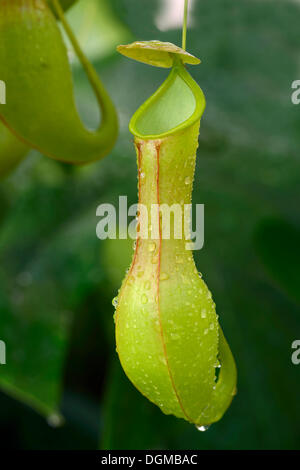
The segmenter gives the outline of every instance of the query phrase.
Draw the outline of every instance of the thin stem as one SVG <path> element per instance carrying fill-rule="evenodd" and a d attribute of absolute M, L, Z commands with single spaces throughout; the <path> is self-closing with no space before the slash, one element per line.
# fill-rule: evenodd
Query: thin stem
<path fill-rule="evenodd" d="M 109 118 L 113 118 L 113 121 L 115 121 L 115 110 L 113 105 L 103 85 L 94 68 L 84 54 L 75 35 L 72 30 L 65 18 L 63 9 L 61 5 L 60 0 L 52 0 L 53 6 L 58 18 L 59 18 L 76 54 L 80 61 L 86 73 L 94 92 L 101 109 L 102 113 L 102 124 Z"/>
<path fill-rule="evenodd" d="M 184 17 L 183 22 L 182 39 L 182 49 L 186 50 L 186 41 L 187 29 L 188 11 L 188 1 L 190 0 L 184 0 Z"/>

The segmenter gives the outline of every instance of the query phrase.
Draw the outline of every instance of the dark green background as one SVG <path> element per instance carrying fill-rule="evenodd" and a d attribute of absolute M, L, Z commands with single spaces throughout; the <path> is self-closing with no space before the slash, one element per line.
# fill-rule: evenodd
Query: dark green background
<path fill-rule="evenodd" d="M 15 173 L 0 184 L 0 338 L 7 342 L 7 364 L 0 369 L 0 448 L 47 449 L 201 449 L 300 449 L 300 367 L 291 363 L 291 343 L 300 337 L 300 228 L 299 195 L 300 107 L 291 104 L 291 83 L 300 77 L 300 5 L 293 1 L 259 0 L 195 0 L 193 26 L 188 35 L 188 50 L 202 59 L 202 66 L 189 69 L 206 93 L 207 107 L 202 122 L 193 203 L 205 203 L 205 248 L 195 254 L 197 265 L 213 293 L 221 323 L 237 362 L 238 370 L 238 393 L 225 417 L 203 434 L 182 420 L 165 416 L 134 389 L 121 370 L 115 350 L 111 299 L 116 293 L 131 255 L 131 242 L 100 242 L 95 235 L 97 206 L 103 202 L 117 204 L 119 195 L 128 195 L 129 205 L 137 200 L 136 162 L 128 123 L 133 111 L 163 82 L 167 72 L 117 56 L 113 38 L 109 52 L 91 56 L 117 107 L 122 125 L 117 146 L 105 160 L 87 167 L 77 168 L 57 163 L 33 151 Z M 120 36 L 126 41 L 137 39 L 157 39 L 180 43 L 180 30 L 161 32 L 156 29 L 155 20 L 160 2 L 145 0 L 111 0 L 109 13 L 100 0 L 101 13 L 115 18 L 111 28 L 120 29 Z M 87 125 L 97 121 L 94 99 L 81 68 L 74 65 L 74 76 L 79 107 Z M 65 425 L 58 428 L 48 425 L 56 422 L 58 409 L 65 418 Z M 95 42 L 101 38 L 101 27 L 90 30 Z"/>

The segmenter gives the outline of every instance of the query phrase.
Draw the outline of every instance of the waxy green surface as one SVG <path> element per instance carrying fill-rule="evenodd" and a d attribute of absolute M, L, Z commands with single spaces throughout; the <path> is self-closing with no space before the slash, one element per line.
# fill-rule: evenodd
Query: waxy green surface
<path fill-rule="evenodd" d="M 56 0 L 52 4 L 63 24 L 87 73 L 102 112 L 102 121 L 97 131 L 91 131 L 85 128 L 77 112 L 73 91 L 73 82 L 66 49 L 54 15 L 44 0 L 1 0 L 0 5 L 0 49 L 1 79 L 7 83 L 7 104 L 0 109 L 0 119 L 25 143 L 52 158 L 71 163 L 85 163 L 97 160 L 109 153 L 116 140 L 118 128 L 116 112 L 111 100 L 96 73 L 84 56 L 64 19 L 62 10 Z"/>
<path fill-rule="evenodd" d="M 10 174 L 26 156 L 29 150 L 29 148 L 18 139 L 0 122 L 0 179 Z"/>
<path fill-rule="evenodd" d="M 212 295 L 196 268 L 191 251 L 186 249 L 186 239 L 175 239 L 172 227 L 170 239 L 164 239 L 164 220 L 159 213 L 166 203 L 170 209 L 174 203 L 181 206 L 183 227 L 184 205 L 191 203 L 200 122 L 205 106 L 205 99 L 201 90 L 188 73 L 179 58 L 174 55 L 172 71 L 160 89 L 140 107 L 131 120 L 130 129 L 135 136 L 139 177 L 139 203 L 147 208 L 148 218 L 141 209 L 138 218 L 138 232 L 132 264 L 119 292 L 115 317 L 117 350 L 125 372 L 137 389 L 164 412 L 185 419 L 199 427 L 209 425 L 222 417 L 236 392 L 236 368 L 233 357 L 219 325 Z M 158 207 L 151 219 L 149 214 L 153 214 L 153 207 Z"/>

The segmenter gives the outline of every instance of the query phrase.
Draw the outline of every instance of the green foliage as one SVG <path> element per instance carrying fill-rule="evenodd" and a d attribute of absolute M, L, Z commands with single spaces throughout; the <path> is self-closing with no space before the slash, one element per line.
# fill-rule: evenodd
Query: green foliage
<path fill-rule="evenodd" d="M 255 234 L 256 248 L 263 264 L 271 278 L 275 282 L 277 286 L 282 288 L 291 298 L 300 303 L 299 279 L 300 253 L 299 249 L 300 243 L 300 230 L 296 228 L 291 224 L 281 219 L 268 218 L 261 221 L 258 226 Z"/>
<path fill-rule="evenodd" d="M 167 72 L 132 62 L 112 54 L 103 62 L 99 57 L 94 64 L 118 108 L 121 121 L 121 135 L 110 157 L 91 167 L 73 169 L 32 152 L 15 173 L 1 184 L 0 201 L 1 228 L 0 233 L 1 296 L 0 337 L 8 343 L 8 364 L 0 367 L 0 386 L 5 392 L 0 398 L 1 427 L 5 435 L 1 446 L 29 448 L 95 448 L 99 438 L 103 447 L 112 449 L 159 448 L 170 449 L 299 448 L 299 369 L 291 363 L 291 342 L 299 336 L 300 315 L 297 289 L 284 279 L 288 259 L 290 277 L 297 275 L 296 250 L 300 221 L 298 208 L 300 127 L 299 108 L 290 103 L 290 84 L 298 75 L 300 41 L 299 32 L 299 7 L 296 3 L 244 0 L 217 0 L 210 2 L 199 0 L 195 5 L 193 28 L 188 33 L 187 46 L 189 51 L 202 59 L 202 67 L 188 69 L 206 93 L 207 107 L 202 124 L 193 200 L 205 204 L 205 248 L 196 254 L 196 261 L 212 291 L 239 370 L 238 394 L 222 421 L 203 433 L 181 420 L 163 414 L 136 391 L 120 368 L 114 347 L 112 298 L 118 293 L 117 269 L 111 274 L 107 264 L 117 266 L 119 249 L 105 249 L 105 242 L 99 242 L 95 235 L 97 205 L 104 201 L 117 204 L 119 194 L 128 194 L 129 204 L 136 202 L 137 187 L 135 158 L 127 125 L 134 111 L 161 84 Z M 154 27 L 159 1 L 111 0 L 115 16 L 131 29 L 134 39 L 159 39 L 180 44 L 180 30 L 161 32 Z M 33 396 L 48 414 L 58 411 L 60 390 L 64 389 L 61 408 L 66 419 L 66 426 L 57 430 L 48 427 L 47 422 L 7 395 L 15 396 L 15 387 L 21 388 L 18 397 Z M 80 113 L 85 122 L 94 122 L 97 112 L 84 73 L 76 67 L 75 81 Z M 275 230 L 265 222 L 271 218 L 282 220 Z M 120 265 L 121 277 L 128 262 L 123 259 Z M 281 244 L 281 251 L 277 250 L 281 237 L 290 241 Z M 110 262 L 102 253 L 114 252 Z M 68 318 L 76 321 L 72 330 Z"/>
<path fill-rule="evenodd" d="M 1 107 L 0 118 L 20 139 L 51 158 L 66 162 L 80 164 L 98 160 L 109 153 L 116 141 L 118 130 L 116 110 L 107 92 L 94 69 L 82 52 L 73 33 L 65 19 L 58 0 L 53 0 L 53 5 L 74 48 L 86 72 L 102 114 L 101 123 L 94 132 L 84 127 L 78 114 L 74 98 L 71 73 L 66 49 L 57 22 L 44 0 L 39 4 L 26 0 L 25 3 L 19 0 L 8 4 L 5 0 L 0 5 L 0 61 L 2 65 L 2 79 L 11 87 L 6 106 Z M 22 84 L 19 83 L 20 79 L 18 72 L 22 68 Z"/>

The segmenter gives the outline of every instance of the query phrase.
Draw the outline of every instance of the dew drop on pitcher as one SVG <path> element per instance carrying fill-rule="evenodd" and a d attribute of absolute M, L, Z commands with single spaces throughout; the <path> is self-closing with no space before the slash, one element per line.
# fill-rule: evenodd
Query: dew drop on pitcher
<path fill-rule="evenodd" d="M 202 426 L 204 425 L 200 426 L 197 426 L 196 424 L 196 429 L 201 432 L 204 432 L 208 430 L 210 426 L 211 425 Z"/>

